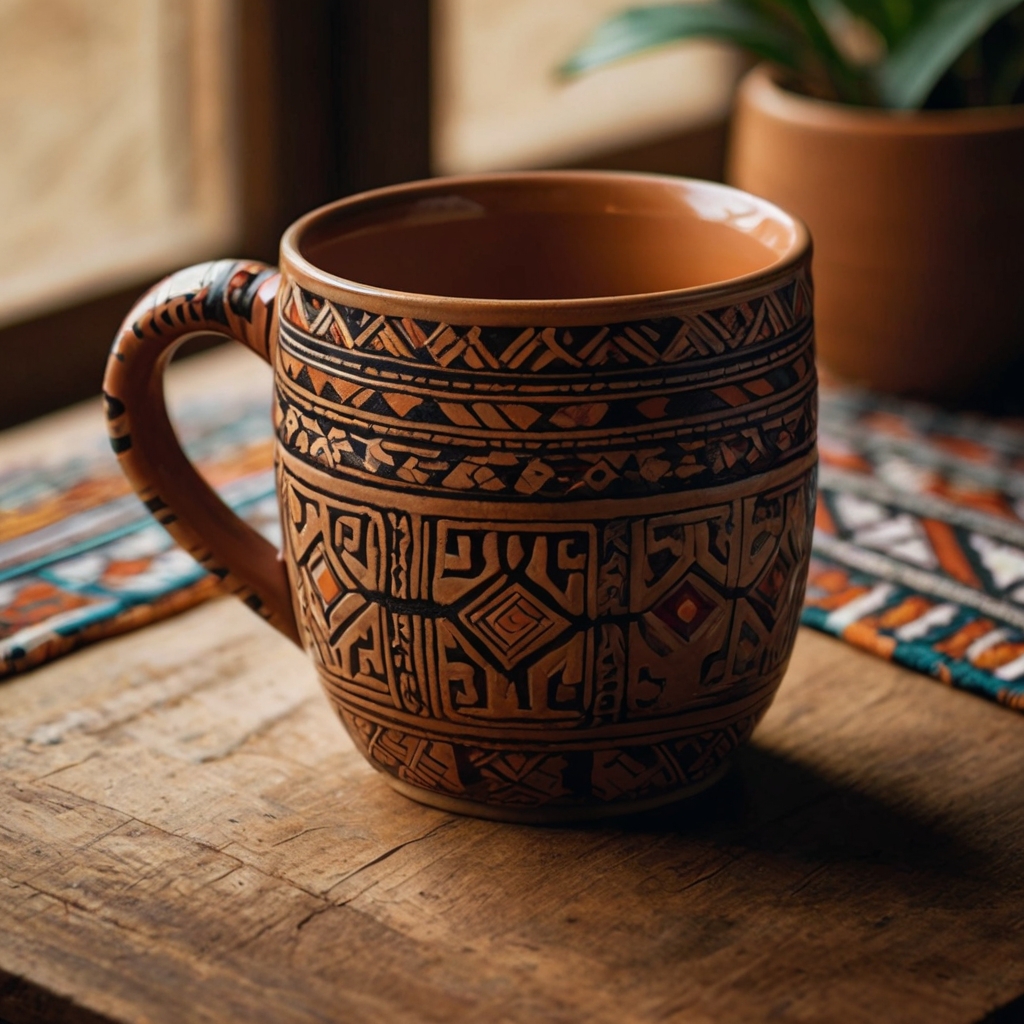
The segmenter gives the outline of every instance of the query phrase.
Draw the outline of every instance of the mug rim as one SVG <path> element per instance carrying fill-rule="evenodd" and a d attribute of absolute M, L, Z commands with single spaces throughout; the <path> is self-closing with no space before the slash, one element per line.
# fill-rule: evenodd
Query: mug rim
<path fill-rule="evenodd" d="M 298 218 L 283 233 L 280 248 L 280 268 L 285 275 L 316 294 L 340 304 L 378 314 L 476 326 L 584 326 L 668 316 L 719 303 L 726 304 L 762 293 L 792 273 L 795 267 L 809 259 L 813 247 L 810 233 L 802 220 L 765 199 L 721 183 L 678 176 L 632 172 L 551 170 L 506 172 L 439 177 L 408 182 L 354 194 L 322 206 Z M 407 292 L 346 279 L 317 267 L 300 251 L 304 233 L 340 212 L 354 213 L 391 200 L 412 199 L 471 185 L 567 182 L 593 183 L 610 180 L 633 185 L 665 186 L 720 198 L 740 196 L 768 218 L 792 231 L 792 241 L 776 260 L 759 269 L 731 278 L 677 289 L 634 294 L 557 299 L 488 299 Z"/>

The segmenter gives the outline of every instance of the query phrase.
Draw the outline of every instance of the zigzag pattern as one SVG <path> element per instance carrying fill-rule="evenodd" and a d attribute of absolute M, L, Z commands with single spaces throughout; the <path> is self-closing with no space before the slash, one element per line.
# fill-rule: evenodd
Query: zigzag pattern
<path fill-rule="evenodd" d="M 358 350 L 450 369 L 524 373 L 564 373 L 582 369 L 644 367 L 669 365 L 721 355 L 773 341 L 809 319 L 812 306 L 809 283 L 802 267 L 792 278 L 767 295 L 719 308 L 680 317 L 667 317 L 608 326 L 564 328 L 501 328 L 451 325 L 424 320 L 388 317 L 341 305 L 312 294 L 291 281 L 281 299 L 281 315 L 298 330 L 350 350 Z"/>
<path fill-rule="evenodd" d="M 278 437 L 287 452 L 338 475 L 377 485 L 389 480 L 404 488 L 451 495 L 579 500 L 682 492 L 751 478 L 805 456 L 815 444 L 813 336 L 806 279 L 801 272 L 767 295 L 721 309 L 614 326 L 563 329 L 469 328 L 387 317 L 336 305 L 286 282 L 281 335 L 277 351 Z M 445 370 L 425 377 L 423 363 Z M 614 375 L 594 371 L 611 367 L 628 371 Z"/>

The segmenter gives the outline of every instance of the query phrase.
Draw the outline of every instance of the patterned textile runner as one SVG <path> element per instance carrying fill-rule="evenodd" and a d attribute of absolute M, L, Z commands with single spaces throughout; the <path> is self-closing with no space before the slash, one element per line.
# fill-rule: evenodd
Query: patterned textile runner
<path fill-rule="evenodd" d="M 101 413 L 98 407 L 94 449 L 69 461 L 40 466 L 27 464 L 0 472 L 0 678 L 52 660 L 88 642 L 134 629 L 185 609 L 217 594 L 216 581 L 176 544 L 131 491 L 106 438 Z M 272 467 L 273 446 L 268 393 L 228 402 L 213 398 L 190 402 L 176 416 L 180 438 L 188 454 L 228 503 L 275 544 L 281 543 Z"/>
<path fill-rule="evenodd" d="M 820 488 L 814 551 L 803 622 L 942 681 L 1024 711 L 1024 425 L 949 414 L 899 400 L 828 386 L 822 391 Z M 31 668 L 91 641 L 140 627 L 215 595 L 216 582 L 176 546 L 130 491 L 97 426 L 97 443 L 93 454 L 50 466 L 24 465 L 0 472 L 0 677 Z M 217 399 L 194 401 L 178 415 L 184 447 L 230 505 L 274 543 L 280 536 L 273 486 L 271 425 L 266 395 L 227 403 Z"/>
<path fill-rule="evenodd" d="M 824 387 L 821 404 L 819 489 L 814 550 L 802 622 L 946 683 L 1024 711 L 1024 423 L 949 414 L 930 407 L 856 391 Z"/>

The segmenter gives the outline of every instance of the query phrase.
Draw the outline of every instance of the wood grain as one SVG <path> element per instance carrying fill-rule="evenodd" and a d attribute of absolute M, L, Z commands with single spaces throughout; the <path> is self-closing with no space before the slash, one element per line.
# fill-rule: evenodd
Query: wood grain
<path fill-rule="evenodd" d="M 1024 796 L 1024 719 L 805 630 L 775 705 L 728 777 L 708 794 L 669 812 L 581 828 L 533 828 L 457 818 L 400 798 L 358 755 L 334 716 L 304 656 L 239 604 L 224 599 L 0 684 L 0 1019 L 13 1024 L 127 1022 L 483 1021 L 536 1022 L 907 1022 L 968 1024 L 1024 992 Z M 100 434 L 98 409 L 82 407 L 0 437 L 0 465 L 54 458 Z M 232 348 L 188 359 L 168 376 L 172 405 L 199 389 L 265 387 L 267 369 L 249 354 Z"/>
<path fill-rule="evenodd" d="M 1024 990 L 1021 773 L 1024 769 L 1024 725 L 1018 717 L 805 631 L 776 705 L 731 775 L 710 794 L 678 809 L 601 827 L 535 829 L 457 818 L 408 802 L 388 789 L 344 737 L 303 656 L 239 605 L 225 599 L 49 666 L 0 688 L 0 914 L 6 922 L 0 941 L 0 1015 L 18 1024 L 16 990 L 63 998 L 67 1020 L 87 1020 L 75 1008 L 112 1020 L 605 1021 L 971 1021 Z"/>

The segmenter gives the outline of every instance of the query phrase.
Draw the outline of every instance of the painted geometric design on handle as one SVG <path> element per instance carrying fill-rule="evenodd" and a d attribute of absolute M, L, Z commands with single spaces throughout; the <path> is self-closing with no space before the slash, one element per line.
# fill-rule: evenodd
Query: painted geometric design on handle
<path fill-rule="evenodd" d="M 240 598 L 254 611 L 297 640 L 283 573 L 259 586 L 253 584 L 251 567 L 242 556 L 231 565 L 212 549 L 195 511 L 202 506 L 206 514 L 223 506 L 187 463 L 167 422 L 158 379 L 164 365 L 180 342 L 197 333 L 218 333 L 242 342 L 270 363 L 273 357 L 275 317 L 274 305 L 279 276 L 277 269 L 255 261 L 223 260 L 196 265 L 169 276 L 143 296 L 127 316 L 111 350 L 103 385 L 111 444 L 128 479 L 150 512 L 174 537 L 176 541 L 221 582 L 222 588 Z M 263 548 L 270 547 L 239 520 L 234 541 L 249 535 Z M 194 511 L 185 521 L 173 510 L 183 498 Z M 146 446 L 137 443 L 145 432 Z M 259 551 L 266 563 L 269 552 Z"/>

